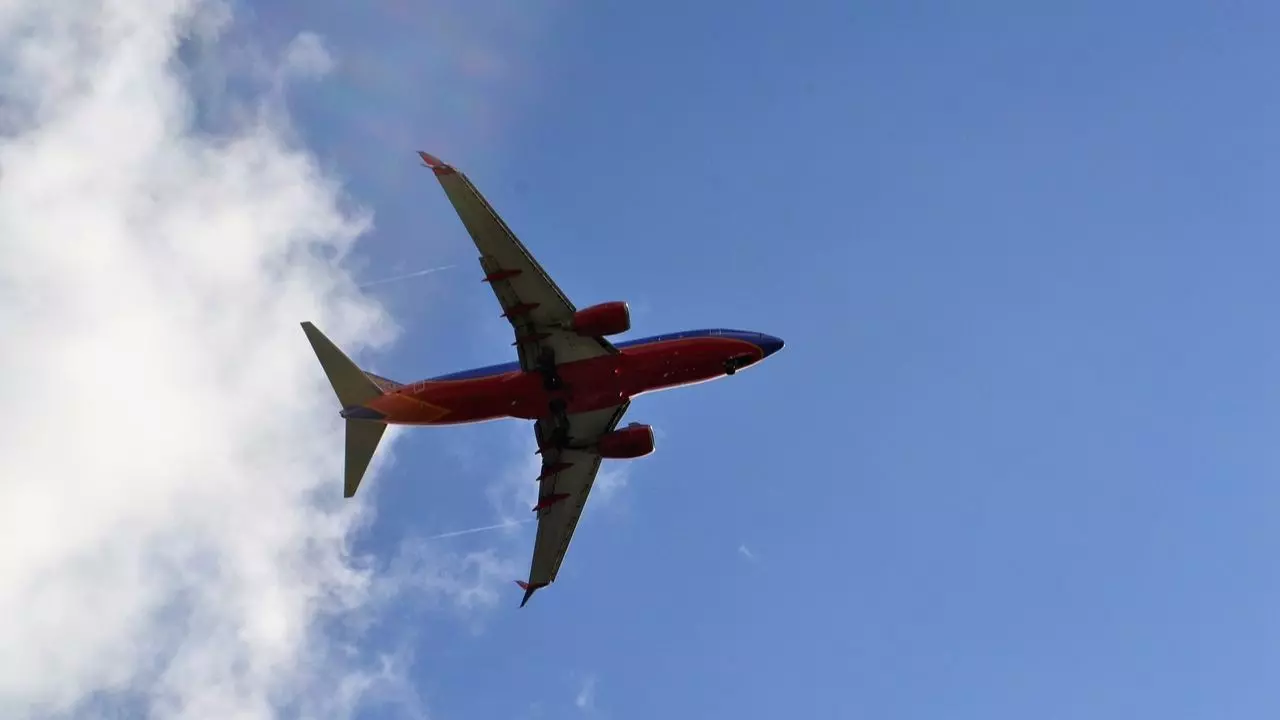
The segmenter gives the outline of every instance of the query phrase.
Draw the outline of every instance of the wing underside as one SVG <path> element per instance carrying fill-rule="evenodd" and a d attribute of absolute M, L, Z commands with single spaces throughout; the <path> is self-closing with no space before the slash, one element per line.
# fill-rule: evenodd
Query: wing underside
<path fill-rule="evenodd" d="M 480 254 L 480 264 L 506 318 L 512 325 L 521 366 L 526 371 L 536 370 L 544 357 L 550 357 L 556 365 L 617 352 L 610 342 L 600 337 L 583 337 L 569 330 L 576 308 L 506 224 L 465 174 L 425 153 L 419 153 L 426 165 L 432 169 Z"/>
<path fill-rule="evenodd" d="M 561 450 L 550 446 L 553 420 L 539 420 L 534 427 L 540 445 L 543 449 L 542 476 L 539 480 L 538 526 L 528 580 L 524 584 L 526 591 L 525 602 L 535 590 L 554 582 L 573 536 L 598 473 L 602 459 L 591 447 L 599 437 L 615 429 L 629 406 L 629 402 L 611 408 L 567 415 L 569 426 L 569 446 Z"/>

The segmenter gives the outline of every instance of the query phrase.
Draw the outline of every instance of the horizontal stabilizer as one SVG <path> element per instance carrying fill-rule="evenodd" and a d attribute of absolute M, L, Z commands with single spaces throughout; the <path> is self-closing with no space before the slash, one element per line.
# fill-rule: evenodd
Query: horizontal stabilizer
<path fill-rule="evenodd" d="M 346 420 L 346 437 L 344 483 L 344 498 L 350 498 L 354 496 L 387 427 L 385 423 L 363 420 Z"/>

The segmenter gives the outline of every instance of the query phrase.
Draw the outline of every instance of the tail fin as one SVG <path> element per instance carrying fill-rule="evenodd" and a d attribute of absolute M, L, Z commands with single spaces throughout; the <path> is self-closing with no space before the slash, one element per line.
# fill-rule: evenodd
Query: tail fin
<path fill-rule="evenodd" d="M 366 407 L 366 403 L 382 395 L 383 391 L 377 382 L 359 368 L 310 322 L 302 322 L 302 327 L 342 406 L 342 414 L 346 419 L 346 444 L 344 488 L 344 497 L 350 498 L 354 495 L 386 429 L 386 423 L 376 421 L 380 414 Z M 384 384 L 395 385 L 392 381 L 376 378 Z"/>
<path fill-rule="evenodd" d="M 360 406 L 383 394 L 377 384 L 356 365 L 310 322 L 302 322 L 302 327 L 343 408 Z"/>

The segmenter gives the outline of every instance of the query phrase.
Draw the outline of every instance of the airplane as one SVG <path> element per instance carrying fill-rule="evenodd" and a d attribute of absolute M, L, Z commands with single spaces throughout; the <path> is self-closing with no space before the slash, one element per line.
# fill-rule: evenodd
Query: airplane
<path fill-rule="evenodd" d="M 426 152 L 418 152 L 424 166 L 432 170 L 479 252 L 484 284 L 489 284 L 514 332 L 517 361 L 457 372 L 403 384 L 362 370 L 309 321 L 301 326 L 338 398 L 346 425 L 344 497 L 353 498 L 388 425 L 448 425 L 511 418 L 532 420 L 541 462 L 539 499 L 534 509 L 538 523 L 528 579 L 516 582 L 524 591 L 523 608 L 535 591 L 554 583 L 603 459 L 636 459 L 656 450 L 652 426 L 636 423 L 618 427 L 633 398 L 643 394 L 732 375 L 782 350 L 785 341 L 767 334 L 731 329 L 692 330 L 615 343 L 605 339 L 631 329 L 629 306 L 624 302 L 606 302 L 581 309 L 575 307 L 465 175 Z"/>

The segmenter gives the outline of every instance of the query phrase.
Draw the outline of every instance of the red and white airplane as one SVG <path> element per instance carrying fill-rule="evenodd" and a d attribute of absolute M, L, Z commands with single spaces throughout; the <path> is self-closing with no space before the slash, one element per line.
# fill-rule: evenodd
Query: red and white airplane
<path fill-rule="evenodd" d="M 538 524 L 529 577 L 517 583 L 525 590 L 522 608 L 535 591 L 554 582 L 603 458 L 634 459 L 651 453 L 655 446 L 651 427 L 636 423 L 617 428 L 632 399 L 641 394 L 731 375 L 781 350 L 783 340 L 763 333 L 724 329 L 693 330 L 616 343 L 605 338 L 630 329 L 629 308 L 624 302 L 608 302 L 577 310 L 464 174 L 426 153 L 419 153 L 425 165 L 433 171 L 478 249 L 484 275 L 514 331 L 518 362 L 478 368 L 403 384 L 362 371 L 308 321 L 301 325 L 342 405 L 341 416 L 346 419 L 345 497 L 353 497 L 388 424 L 445 425 L 509 418 L 532 419 L 542 461 L 539 499 L 535 508 Z"/>

